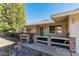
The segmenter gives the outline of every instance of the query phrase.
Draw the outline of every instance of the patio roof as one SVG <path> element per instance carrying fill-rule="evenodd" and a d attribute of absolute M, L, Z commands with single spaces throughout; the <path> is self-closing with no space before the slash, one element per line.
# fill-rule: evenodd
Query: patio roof
<path fill-rule="evenodd" d="M 29 23 L 25 24 L 28 26 L 29 25 L 39 25 L 44 24 L 55 23 L 53 20 L 44 20 L 40 21 Z"/>
<path fill-rule="evenodd" d="M 59 13 L 52 15 L 51 19 L 52 17 L 52 19 L 58 17 L 65 16 L 73 14 L 79 13 L 79 8 L 69 11 L 64 12 L 60 13 Z"/>
<path fill-rule="evenodd" d="M 0 37 L 0 48 L 7 46 L 14 44 L 15 43 L 11 41 Z"/>

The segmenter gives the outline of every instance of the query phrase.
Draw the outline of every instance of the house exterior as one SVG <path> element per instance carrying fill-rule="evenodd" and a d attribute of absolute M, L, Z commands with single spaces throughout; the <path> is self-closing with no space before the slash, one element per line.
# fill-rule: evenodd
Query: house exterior
<path fill-rule="evenodd" d="M 34 33 L 38 36 L 45 36 L 52 35 L 50 36 L 55 36 L 59 37 L 57 36 L 62 37 L 67 37 L 67 29 L 65 29 L 66 27 L 67 21 L 63 21 L 56 24 L 53 20 L 44 20 L 42 21 L 31 24 L 30 24 L 26 27 L 31 29 L 30 32 L 33 33 Z M 37 23 L 37 24 L 36 25 L 36 23 Z M 63 24 L 64 24 L 64 25 L 63 26 Z"/>
<path fill-rule="evenodd" d="M 53 20 L 45 20 L 37 22 L 31 23 L 26 25 L 26 27 L 32 29 L 30 31 L 31 33 L 35 33 L 37 37 L 38 36 L 49 36 L 50 35 L 51 37 L 55 37 L 59 38 L 57 37 L 61 38 L 59 37 L 64 38 L 74 38 L 76 39 L 73 39 L 73 44 L 71 45 L 76 47 L 75 48 L 76 53 L 79 53 L 79 9 L 77 9 L 70 11 L 56 14 L 52 15 L 51 18 Z M 72 39 L 69 39 L 71 40 L 72 40 Z"/>

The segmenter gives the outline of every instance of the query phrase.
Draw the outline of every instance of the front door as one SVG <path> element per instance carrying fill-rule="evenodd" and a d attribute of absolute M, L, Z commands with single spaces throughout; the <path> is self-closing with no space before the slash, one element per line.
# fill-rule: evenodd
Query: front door
<path fill-rule="evenodd" d="M 40 27 L 40 36 L 43 36 L 43 27 Z"/>

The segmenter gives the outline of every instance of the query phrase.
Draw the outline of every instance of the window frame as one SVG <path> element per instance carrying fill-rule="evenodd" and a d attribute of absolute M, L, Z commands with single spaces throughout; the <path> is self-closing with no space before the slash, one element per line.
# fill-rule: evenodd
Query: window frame
<path fill-rule="evenodd" d="M 55 33 L 56 31 L 56 26 L 49 26 L 49 33 Z M 53 29 L 54 27 L 53 32 L 51 28 L 53 27 Z"/>

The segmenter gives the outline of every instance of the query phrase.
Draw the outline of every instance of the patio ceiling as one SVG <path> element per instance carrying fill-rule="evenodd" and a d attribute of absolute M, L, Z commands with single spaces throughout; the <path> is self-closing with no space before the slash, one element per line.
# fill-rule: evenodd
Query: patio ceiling
<path fill-rule="evenodd" d="M 63 21 L 68 19 L 68 16 L 63 16 L 54 18 L 52 19 L 56 22 L 55 23 Z"/>
<path fill-rule="evenodd" d="M 78 14 L 79 12 L 79 8 L 69 11 L 64 12 L 55 14 L 51 16 L 51 20 L 52 19 L 56 22 L 63 21 L 61 20 L 68 19 L 68 17 L 69 15 L 74 14 Z M 66 17 L 67 17 L 67 18 L 66 18 Z"/>

